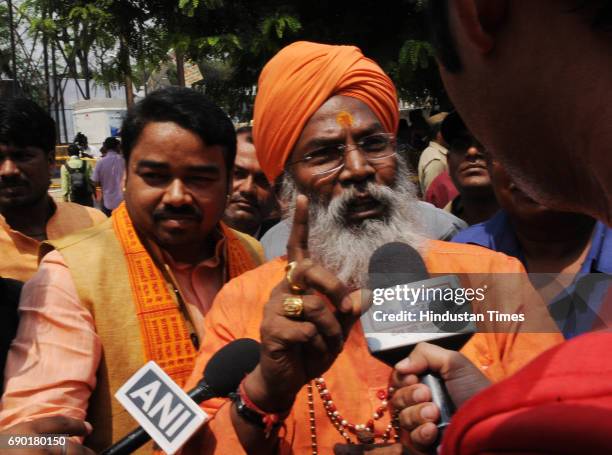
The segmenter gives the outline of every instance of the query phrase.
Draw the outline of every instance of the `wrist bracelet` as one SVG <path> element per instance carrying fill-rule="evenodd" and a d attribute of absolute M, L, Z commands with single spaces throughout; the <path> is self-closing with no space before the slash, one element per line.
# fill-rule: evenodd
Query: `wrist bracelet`
<path fill-rule="evenodd" d="M 267 413 L 255 405 L 249 398 L 244 387 L 244 379 L 242 380 L 236 393 L 230 394 L 230 397 L 235 404 L 238 415 L 248 422 L 263 429 L 267 439 L 272 432 L 282 426 L 284 420 L 290 412 L 283 413 L 282 415 L 278 413 Z"/>

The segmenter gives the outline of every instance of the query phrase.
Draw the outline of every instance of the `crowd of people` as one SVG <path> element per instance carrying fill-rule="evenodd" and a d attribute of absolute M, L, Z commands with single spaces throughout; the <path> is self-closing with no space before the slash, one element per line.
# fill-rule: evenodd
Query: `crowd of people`
<path fill-rule="evenodd" d="M 198 91 L 171 86 L 151 93 L 128 110 L 118 138 L 106 138 L 94 168 L 85 136 L 77 136 L 61 169 L 62 202 L 55 202 L 48 192 L 55 161 L 55 126 L 50 116 L 33 102 L 18 98 L 0 101 L 0 367 L 4 370 L 0 408 L 0 435 L 70 434 L 70 442 L 56 453 L 99 453 L 138 425 L 113 396 L 144 363 L 153 360 L 184 390 L 194 387 L 212 356 L 230 341 L 245 337 L 260 341 L 260 361 L 229 398 L 216 398 L 201 404 L 211 418 L 183 447 L 182 454 L 521 453 L 611 453 L 610 422 L 612 415 L 612 365 L 609 354 L 612 295 L 608 282 L 612 269 L 612 162 L 606 150 L 612 139 L 605 122 L 591 122 L 612 116 L 612 76 L 609 38 L 612 10 L 606 1 L 493 2 L 429 0 L 431 29 L 442 78 L 456 110 L 407 119 L 414 128 L 413 146 L 422 152 L 413 165 L 400 151 L 401 122 L 396 89 L 388 75 L 356 47 L 299 41 L 282 48 L 264 67 L 259 77 L 252 126 L 236 129 L 224 111 Z M 483 326 L 457 351 L 422 342 L 393 366 L 371 355 L 360 317 L 367 310 L 370 260 L 378 248 L 399 241 L 417 250 L 430 274 L 457 274 L 470 286 L 483 277 L 508 277 L 485 293 L 483 309 L 520 312 L 525 318 L 506 326 Z M 418 379 L 426 371 L 440 375 L 457 411 L 443 433 L 437 424 L 441 411 L 430 388 Z M 102 188 L 101 211 L 92 208 L 98 185 Z M 153 453 L 150 442 L 137 453 Z"/>

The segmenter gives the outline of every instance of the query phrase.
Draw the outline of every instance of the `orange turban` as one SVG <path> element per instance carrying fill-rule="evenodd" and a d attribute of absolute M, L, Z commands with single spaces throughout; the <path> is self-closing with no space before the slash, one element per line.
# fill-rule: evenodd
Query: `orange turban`
<path fill-rule="evenodd" d="M 280 50 L 265 66 L 260 75 L 254 109 L 253 136 L 259 163 L 268 180 L 272 182 L 283 172 L 284 165 L 309 118 L 332 96 L 341 95 L 357 98 L 368 106 L 380 121 L 387 132 L 396 133 L 399 120 L 399 111 L 395 87 L 390 79 L 376 63 L 365 57 L 357 47 L 328 45 L 309 42 L 296 42 Z"/>

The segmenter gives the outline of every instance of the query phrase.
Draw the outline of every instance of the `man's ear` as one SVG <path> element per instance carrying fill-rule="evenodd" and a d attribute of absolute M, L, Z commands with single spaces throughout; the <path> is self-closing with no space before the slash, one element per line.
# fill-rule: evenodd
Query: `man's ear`
<path fill-rule="evenodd" d="M 490 52 L 495 46 L 495 36 L 499 27 L 505 20 L 508 6 L 508 0 L 449 0 L 449 6 L 454 5 L 460 27 L 462 27 L 468 40 L 483 54 Z"/>

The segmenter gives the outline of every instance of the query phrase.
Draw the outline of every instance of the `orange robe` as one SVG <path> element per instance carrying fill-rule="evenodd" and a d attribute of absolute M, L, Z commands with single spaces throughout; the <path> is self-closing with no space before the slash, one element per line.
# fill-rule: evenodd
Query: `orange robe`
<path fill-rule="evenodd" d="M 271 291 L 285 276 L 286 258 L 278 258 L 231 281 L 221 290 L 205 320 L 206 339 L 196 361 L 196 367 L 186 387 L 191 387 L 200 379 L 208 359 L 221 347 L 232 340 L 243 337 L 259 339 L 263 310 Z M 368 351 L 361 326 L 358 322 L 352 329 L 342 351 L 330 369 L 323 376 L 340 413 L 351 423 L 366 423 L 380 405 L 380 400 L 375 394 L 388 386 L 391 368 L 371 356 Z M 564 340 L 559 333 L 477 333 L 461 351 L 493 381 L 499 381 L 519 369 L 537 355 Z M 526 276 L 521 264 L 515 259 L 476 246 L 436 241 L 429 241 L 424 259 L 430 273 L 503 273 Z M 231 422 L 230 403 L 222 398 L 205 402 L 204 409 L 215 416 L 208 425 L 185 449 L 183 453 L 245 454 Z M 292 411 L 279 434 L 280 454 L 312 453 L 306 387 L 302 387 L 296 399 Z M 315 391 L 314 403 L 318 448 L 318 453 L 332 453 L 334 445 L 346 443 L 329 421 L 320 398 Z M 389 421 L 389 412 L 376 423 L 376 431 L 384 430 Z M 508 298 L 513 301 L 522 290 L 514 288 Z"/>
<path fill-rule="evenodd" d="M 25 281 L 31 278 L 38 268 L 38 250 L 41 242 L 12 229 L 7 223 L 4 217 L 0 215 L 0 255 L 2 259 L 0 263 L 0 276 Z M 74 203 L 64 202 L 51 202 L 57 206 L 55 212 L 48 221 L 46 227 L 47 240 L 56 240 L 67 235 L 92 226 L 106 220 L 106 216 L 101 211 Z"/>

